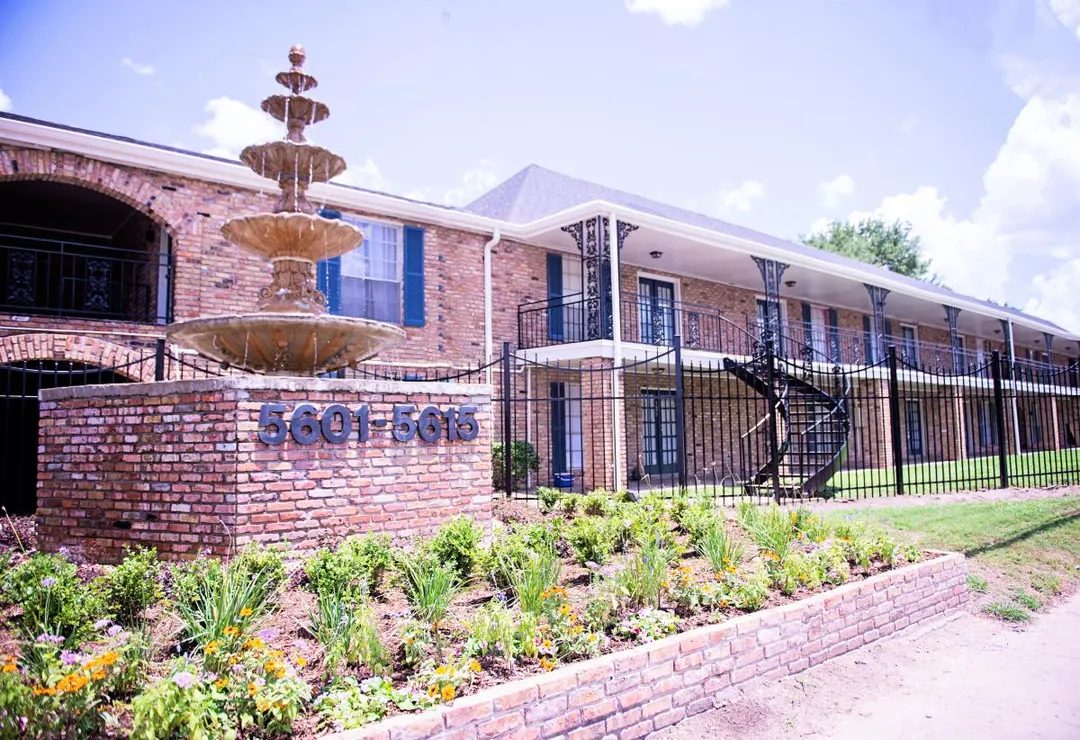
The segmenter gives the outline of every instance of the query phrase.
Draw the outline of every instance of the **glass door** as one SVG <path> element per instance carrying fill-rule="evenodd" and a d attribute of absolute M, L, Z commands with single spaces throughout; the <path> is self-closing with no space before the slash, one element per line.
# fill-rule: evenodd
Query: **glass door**
<path fill-rule="evenodd" d="M 640 341 L 647 344 L 662 345 L 672 345 L 675 332 L 675 317 L 674 313 L 675 291 L 673 283 L 650 278 L 639 278 L 639 315 Z"/>
<path fill-rule="evenodd" d="M 645 472 L 649 474 L 663 474 L 676 472 L 676 421 L 674 392 L 667 390 L 644 390 L 643 395 L 643 455 Z"/>

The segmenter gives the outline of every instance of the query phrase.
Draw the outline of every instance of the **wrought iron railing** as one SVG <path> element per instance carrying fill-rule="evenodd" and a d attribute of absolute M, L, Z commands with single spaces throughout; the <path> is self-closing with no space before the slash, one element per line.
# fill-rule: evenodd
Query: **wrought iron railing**
<path fill-rule="evenodd" d="M 172 265 L 170 259 L 150 251 L 121 249 L 113 246 L 0 234 L 0 311 L 30 315 L 48 315 L 66 318 L 119 320 L 140 323 L 167 323 L 170 319 Z"/>

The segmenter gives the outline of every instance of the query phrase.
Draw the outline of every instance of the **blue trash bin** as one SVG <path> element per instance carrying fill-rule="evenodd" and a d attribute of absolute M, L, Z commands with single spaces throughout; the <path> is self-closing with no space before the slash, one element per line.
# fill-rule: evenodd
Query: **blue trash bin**
<path fill-rule="evenodd" d="M 554 487 L 559 488 L 566 489 L 573 488 L 574 473 L 556 473 L 554 476 Z"/>

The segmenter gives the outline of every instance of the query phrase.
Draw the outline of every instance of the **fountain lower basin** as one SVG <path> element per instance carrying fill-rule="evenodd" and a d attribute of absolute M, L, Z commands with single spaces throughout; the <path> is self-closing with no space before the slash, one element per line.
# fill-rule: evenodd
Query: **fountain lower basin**
<path fill-rule="evenodd" d="M 203 355 L 231 366 L 266 375 L 294 376 L 298 374 L 318 375 L 334 371 L 367 359 L 405 338 L 405 330 L 389 324 L 366 319 L 323 314 L 319 315 L 295 313 L 264 313 L 205 317 L 175 323 L 169 326 L 167 333 L 170 340 L 191 348 Z"/>

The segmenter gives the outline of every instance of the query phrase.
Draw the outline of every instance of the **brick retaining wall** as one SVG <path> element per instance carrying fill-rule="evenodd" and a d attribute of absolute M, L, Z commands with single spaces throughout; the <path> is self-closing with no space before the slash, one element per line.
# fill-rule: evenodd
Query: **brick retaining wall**
<path fill-rule="evenodd" d="M 842 586 L 782 607 L 747 615 L 562 668 L 543 675 L 501 685 L 423 713 L 402 715 L 363 728 L 330 735 L 335 740 L 377 740 L 493 738 L 578 740 L 610 738 L 621 740 L 645 737 L 689 716 L 729 703 L 750 683 L 791 675 L 899 631 L 922 624 L 959 608 L 968 599 L 966 558 L 959 554 L 943 554 L 933 559 Z"/>
<path fill-rule="evenodd" d="M 367 532 L 407 535 L 432 533 L 445 519 L 464 512 L 488 527 L 491 517 L 491 410 L 489 386 L 473 384 L 282 378 L 247 376 L 202 380 L 60 388 L 41 391 L 37 538 L 43 551 L 78 545 L 103 562 L 116 560 L 124 544 L 153 544 L 164 558 L 190 558 L 206 547 L 215 555 L 227 554 L 230 532 L 238 548 L 250 541 L 289 542 L 290 550 L 311 550 L 324 538 Z M 392 439 L 389 427 L 371 429 L 369 441 L 359 443 L 355 429 L 347 442 L 300 444 L 291 438 L 272 446 L 258 440 L 260 408 L 265 401 L 286 404 L 286 421 L 299 403 L 312 403 L 321 411 L 334 402 L 353 410 L 366 402 L 372 419 L 391 419 L 393 405 L 476 406 L 480 432 L 475 440 L 424 442 L 418 437 L 404 443 Z"/>

